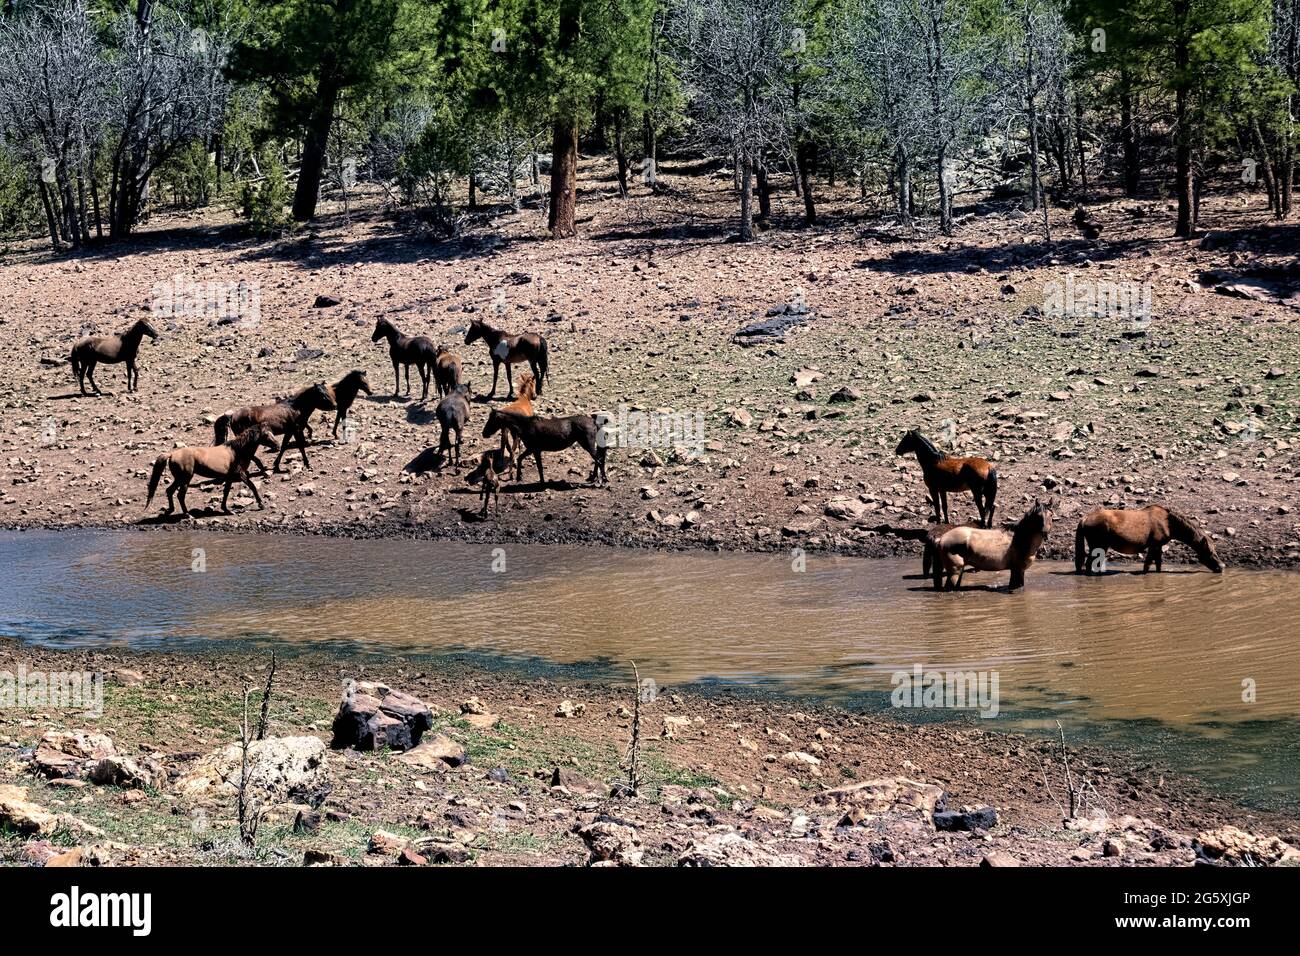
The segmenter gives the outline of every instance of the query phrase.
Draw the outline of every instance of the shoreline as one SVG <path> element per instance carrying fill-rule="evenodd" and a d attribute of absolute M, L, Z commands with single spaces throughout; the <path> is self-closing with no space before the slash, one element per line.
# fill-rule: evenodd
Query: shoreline
<path fill-rule="evenodd" d="M 278 658 L 271 709 L 272 737 L 316 736 L 327 742 L 344 680 L 378 681 L 428 702 L 434 715 L 431 732 L 465 750 L 468 760 L 455 768 L 419 766 L 391 753 L 327 750 L 324 763 L 333 790 L 313 811 L 331 823 L 307 834 L 293 830 L 300 808 L 291 800 L 269 808 L 268 847 L 290 856 L 230 861 L 293 864 L 310 849 L 362 864 L 394 863 L 393 854 L 371 852 L 374 831 L 401 834 L 425 858 L 433 840 L 451 863 L 591 863 L 596 852 L 580 830 L 617 818 L 629 859 L 671 865 L 703 847 L 725 846 L 764 861 L 826 865 L 974 865 L 1005 854 L 1027 865 L 1185 865 L 1196 861 L 1199 838 L 1227 826 L 1300 846 L 1300 821 L 1209 793 L 1180 774 L 1105 746 L 1067 747 L 1074 772 L 1089 779 L 1106 816 L 1062 820 L 1060 743 L 1016 732 L 988 731 L 951 721 L 912 724 L 831 704 L 746 689 L 671 687 L 642 709 L 642 789 L 637 797 L 610 797 L 631 730 L 633 686 L 571 674 L 524 675 L 460 660 L 360 656 L 314 649 Z M 267 675 L 268 655 L 252 650 L 49 649 L 5 638 L 0 649 L 5 668 L 94 670 L 105 674 L 105 713 L 97 720 L 0 710 L 0 786 L 22 786 L 32 802 L 75 815 L 91 829 L 64 838 L 120 863 L 218 863 L 209 844 L 193 840 L 189 820 L 202 812 L 229 846 L 229 801 L 181 797 L 175 786 L 206 752 L 234 742 L 241 688 L 252 687 L 255 707 Z M 170 778 L 152 788 L 75 787 L 31 773 L 32 750 L 47 732 L 78 729 L 108 734 L 121 754 L 158 763 Z M 939 805 L 961 812 L 994 808 L 998 823 L 986 829 L 941 831 L 911 804 L 942 792 Z M 856 785 L 884 781 L 907 790 L 863 807 L 852 806 Z M 13 836 L 0 840 L 3 863 L 30 863 L 31 840 Z M 157 834 L 153 843 L 122 840 L 137 829 Z"/>

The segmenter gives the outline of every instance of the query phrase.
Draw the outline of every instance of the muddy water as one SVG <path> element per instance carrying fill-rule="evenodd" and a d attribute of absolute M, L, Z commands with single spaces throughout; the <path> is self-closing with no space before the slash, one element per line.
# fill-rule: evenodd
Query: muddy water
<path fill-rule="evenodd" d="M 60 645 L 120 643 L 144 646 L 267 641 L 383 653 L 442 654 L 467 651 L 513 666 L 583 665 L 621 675 L 629 659 L 660 685 L 719 681 L 832 699 L 852 707 L 888 707 L 897 671 L 976 671 L 998 676 L 998 715 L 984 720 L 973 710 L 898 711 L 903 718 L 974 720 L 986 729 L 1053 730 L 1058 719 L 1075 741 L 1100 740 L 1170 762 L 1262 805 L 1294 804 L 1300 785 L 1300 642 L 1290 621 L 1300 574 L 1240 571 L 1217 575 L 1185 568 L 1147 577 L 1123 572 L 1086 580 L 1055 563 L 1034 566 L 1027 591 L 1014 595 L 976 588 L 961 594 L 932 594 L 916 576 L 920 561 L 814 558 L 797 574 L 786 557 L 658 553 L 626 550 L 507 545 L 501 553 L 480 545 L 176 532 L 160 534 L 0 533 L 0 633 Z M 984 574 L 967 582 L 1005 584 L 1005 577 Z"/>

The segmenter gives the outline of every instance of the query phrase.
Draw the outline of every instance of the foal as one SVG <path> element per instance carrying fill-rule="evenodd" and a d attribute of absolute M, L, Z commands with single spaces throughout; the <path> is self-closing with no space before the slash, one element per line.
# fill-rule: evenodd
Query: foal
<path fill-rule="evenodd" d="M 557 418 L 541 418 L 493 408 L 484 427 L 483 437 L 487 438 L 504 429 L 512 431 L 522 443 L 523 451 L 516 459 L 517 481 L 522 480 L 523 462 L 530 455 L 536 460 L 540 482 L 545 483 L 541 452 L 558 452 L 578 443 L 593 459 L 593 468 L 588 478 L 588 483 L 607 482 L 605 470 L 606 448 L 600 437 L 600 427 L 593 416 L 582 414 Z"/>
<path fill-rule="evenodd" d="M 431 340 L 423 336 L 405 336 L 387 318 L 381 317 L 377 321 L 372 337 L 372 343 L 384 338 L 388 340 L 391 360 L 395 376 L 394 398 L 398 397 L 401 380 L 398 366 L 404 366 L 406 379 L 406 393 L 410 394 L 410 366 L 415 365 L 423 383 L 421 401 L 427 401 L 430 372 L 436 360 L 436 348 Z"/>
<path fill-rule="evenodd" d="M 954 458 L 941 451 L 915 428 L 905 433 L 895 452 L 896 456 L 914 451 L 921 466 L 924 480 L 934 506 L 936 522 L 949 523 L 948 494 L 970 490 L 979 512 L 980 522 L 984 528 L 992 528 L 998 479 L 997 470 L 986 459 L 978 457 Z"/>
<path fill-rule="evenodd" d="M 78 381 L 81 394 L 87 395 L 85 384 L 88 379 L 95 395 L 103 394 L 92 377 L 97 363 L 114 364 L 124 362 L 126 366 L 127 392 L 134 391 L 138 385 L 138 371 L 136 367 L 136 358 L 143 336 L 147 335 L 152 339 L 157 339 L 158 333 L 146 319 L 139 319 L 123 333 L 81 338 L 73 345 L 70 356 L 70 363 Z"/>
<path fill-rule="evenodd" d="M 1097 570 L 1090 559 L 1098 551 L 1112 550 L 1129 555 L 1145 554 L 1142 572 L 1147 573 L 1154 562 L 1157 572 L 1162 571 L 1163 549 L 1171 540 L 1183 542 L 1193 548 L 1201 564 L 1220 574 L 1225 569 L 1211 541 L 1192 519 L 1159 505 L 1150 505 L 1140 509 L 1131 510 L 1098 508 L 1081 518 L 1076 531 L 1075 556 L 1076 572 L 1090 574 Z"/>
<path fill-rule="evenodd" d="M 259 424 L 255 424 L 238 434 L 227 443 L 209 447 L 183 447 L 157 456 L 149 479 L 146 511 L 152 501 L 164 469 L 171 468 L 172 482 L 167 489 L 168 505 L 166 514 L 173 514 L 177 497 L 184 517 L 191 517 L 186 501 L 188 487 L 196 475 L 223 481 L 222 512 L 229 515 L 228 498 L 232 484 L 237 480 L 246 485 L 253 494 L 259 510 L 264 508 L 259 494 L 247 473 L 247 468 L 259 446 L 274 449 L 277 445 Z"/>
<path fill-rule="evenodd" d="M 303 390 L 289 399 L 268 405 L 243 407 L 226 413 L 218 418 L 214 425 L 214 437 L 218 444 L 223 443 L 231 432 L 237 433 L 256 423 L 271 435 L 284 435 L 272 470 L 279 471 L 282 460 L 291 440 L 295 440 L 302 456 L 304 467 L 311 469 L 306 450 L 304 431 L 307 420 L 314 409 L 332 410 L 337 407 L 325 383 L 318 383 Z M 267 470 L 258 458 L 253 458 L 263 473 Z"/>
<path fill-rule="evenodd" d="M 464 343 L 468 345 L 482 338 L 488 346 L 493 365 L 493 384 L 487 398 L 494 397 L 501 365 L 505 364 L 509 389 L 508 398 L 514 399 L 515 392 L 512 380 L 511 365 L 526 361 L 531 368 L 536 384 L 536 395 L 541 396 L 544 382 L 548 376 L 548 347 L 545 338 L 535 333 L 527 332 L 517 335 L 510 335 L 480 319 L 473 319 L 466 333 Z"/>
<path fill-rule="evenodd" d="M 495 513 L 499 516 L 499 492 L 503 476 L 508 476 L 512 460 L 509 452 L 501 448 L 496 448 L 481 453 L 478 464 L 467 476 L 467 481 L 470 485 L 481 484 L 482 506 L 480 512 L 480 517 L 486 517 L 490 496 L 494 502 Z"/>
<path fill-rule="evenodd" d="M 967 567 L 987 571 L 1011 570 L 1008 590 L 1013 591 L 1024 586 L 1025 572 L 1035 559 L 1038 551 L 1051 529 L 1051 503 L 1036 502 L 1009 534 L 1003 531 L 962 526 L 945 532 L 937 541 L 933 582 L 936 590 L 960 588 Z"/>

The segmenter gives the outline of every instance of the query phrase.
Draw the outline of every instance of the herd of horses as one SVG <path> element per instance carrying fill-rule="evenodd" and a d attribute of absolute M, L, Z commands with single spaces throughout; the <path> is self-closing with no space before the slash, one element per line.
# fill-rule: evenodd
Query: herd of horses
<path fill-rule="evenodd" d="M 894 454 L 916 456 L 935 523 L 919 530 L 877 529 L 923 541 L 922 572 L 936 589 L 960 589 L 965 573 L 973 571 L 1010 571 L 1009 591 L 1018 590 L 1052 528 L 1053 501 L 1036 501 L 1016 523 L 1002 530 L 994 527 L 999 472 L 987 458 L 950 456 L 915 429 L 906 431 Z M 540 484 L 545 485 L 542 456 L 578 445 L 593 459 L 588 484 L 606 483 L 606 447 L 595 415 L 540 416 L 533 405 L 550 379 L 547 339 L 531 331 L 514 335 L 474 318 L 465 333 L 464 345 L 484 341 L 493 365 L 493 388 L 477 401 L 488 402 L 496 396 L 500 369 L 505 366 L 508 387 L 507 404 L 490 409 L 481 436 L 500 436 L 499 443 L 481 453 L 466 479 L 481 489 L 480 517 L 487 516 L 490 498 L 499 510 L 499 490 L 513 469 L 515 482 L 522 482 L 525 461 L 534 459 Z M 286 452 L 295 444 L 306 469 L 311 467 L 306 446 L 313 436 L 309 420 L 315 411 L 335 411 L 334 439 L 360 393 L 373 394 L 365 370 L 355 368 L 333 385 L 320 381 L 266 404 L 234 408 L 215 419 L 213 445 L 178 448 L 157 457 L 149 477 L 146 510 L 152 501 L 164 472 L 171 471 L 166 515 L 174 514 L 177 501 L 184 516 L 191 517 L 185 494 L 196 476 L 223 484 L 222 512 L 228 514 L 228 495 L 236 481 L 249 488 L 259 509 L 264 506 L 248 470 L 255 465 L 263 477 L 269 473 L 257 454 L 259 449 L 277 451 L 272 470 L 279 472 Z M 1075 571 L 1083 575 L 1103 572 L 1108 552 L 1144 557 L 1143 572 L 1162 570 L 1164 546 L 1175 540 L 1190 546 L 1200 563 L 1218 573 L 1224 569 L 1212 542 L 1191 517 L 1154 503 L 1139 509 L 1094 509 L 1078 522 L 1075 541 Z M 408 396 L 412 365 L 423 383 L 421 401 L 426 403 L 432 378 L 438 400 L 434 416 L 440 427 L 438 461 L 460 468 L 462 439 L 472 411 L 472 395 L 460 357 L 425 336 L 406 336 L 388 318 L 379 318 L 371 342 L 387 341 L 394 374 L 394 399 L 401 396 L 403 372 Z M 159 337 L 150 323 L 142 318 L 122 333 L 78 339 L 66 361 L 42 360 L 46 364 L 71 363 L 81 394 L 102 394 L 92 375 L 97 365 L 125 363 L 128 392 L 138 388 L 137 353 L 143 337 Z M 979 520 L 969 524 L 951 524 L 949 496 L 965 492 L 973 497 Z M 529 365 L 515 389 L 512 366 Z"/>

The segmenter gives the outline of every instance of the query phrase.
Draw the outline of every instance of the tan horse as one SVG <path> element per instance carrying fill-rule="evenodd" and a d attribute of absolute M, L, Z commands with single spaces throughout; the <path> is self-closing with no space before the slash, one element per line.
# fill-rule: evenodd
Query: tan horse
<path fill-rule="evenodd" d="M 905 433 L 895 452 L 896 456 L 914 451 L 921 466 L 924 480 L 934 507 L 934 519 L 936 523 L 950 523 L 947 494 L 970 490 L 975 501 L 983 527 L 992 528 L 998 484 L 998 473 L 988 460 L 978 457 L 952 457 L 941 451 L 917 430 L 913 429 Z"/>
<path fill-rule="evenodd" d="M 536 413 L 533 403 L 536 393 L 535 379 L 531 373 L 523 373 L 517 395 L 513 401 L 501 407 L 500 411 L 512 413 L 528 417 L 535 417 Z M 517 456 L 520 444 L 519 434 L 511 428 L 502 428 L 501 450 L 509 450 L 511 457 Z"/>
<path fill-rule="evenodd" d="M 272 437 L 256 424 L 236 435 L 229 442 L 209 447 L 183 447 L 161 455 L 156 458 L 148 484 L 147 510 L 153 498 L 164 469 L 170 468 L 172 481 L 167 490 L 168 503 L 167 514 L 175 513 L 175 498 L 179 498 L 182 514 L 191 518 L 186 502 L 188 487 L 196 475 L 225 482 L 222 500 L 222 513 L 229 514 L 228 497 L 234 481 L 242 481 L 254 495 L 259 511 L 263 508 L 259 493 L 247 474 L 247 468 L 259 446 L 274 450 L 277 445 Z"/>
<path fill-rule="evenodd" d="M 500 366 L 505 364 L 509 389 L 508 398 L 514 399 L 515 392 L 512 380 L 511 366 L 525 361 L 529 364 L 537 386 L 537 395 L 541 396 L 544 383 L 548 376 L 548 347 L 545 338 L 535 333 L 528 332 L 517 335 L 510 335 L 480 319 L 473 319 L 463 340 L 466 346 L 482 338 L 488 346 L 493 366 L 493 384 L 487 398 L 495 396 Z"/>
<path fill-rule="evenodd" d="M 1140 509 L 1129 510 L 1098 508 L 1088 514 L 1079 522 L 1076 532 L 1075 556 L 1076 572 L 1090 574 L 1100 571 L 1107 549 L 1128 555 L 1145 554 L 1142 572 L 1147 573 L 1153 563 L 1161 572 L 1164 546 L 1172 540 L 1183 542 L 1193 548 L 1201 564 L 1220 574 L 1225 569 L 1211 541 L 1192 519 L 1159 505 L 1150 505 Z"/>
<path fill-rule="evenodd" d="M 960 588 L 967 567 L 985 571 L 1011 570 L 1008 590 L 1013 591 L 1024 586 L 1026 570 L 1032 563 L 1051 529 L 1051 503 L 1036 502 L 1010 533 L 1000 530 L 973 528 L 965 526 L 954 528 L 943 534 L 937 542 L 934 584 L 935 590 Z"/>
<path fill-rule="evenodd" d="M 138 386 L 138 372 L 135 361 L 143 336 L 147 335 L 152 339 L 157 339 L 158 333 L 148 321 L 140 318 L 124 333 L 82 338 L 73 345 L 69 360 L 77 377 L 81 394 L 86 395 L 85 385 L 88 380 L 95 394 L 102 394 L 92 376 L 97 363 L 113 364 L 126 363 L 127 392 L 134 391 Z"/>

